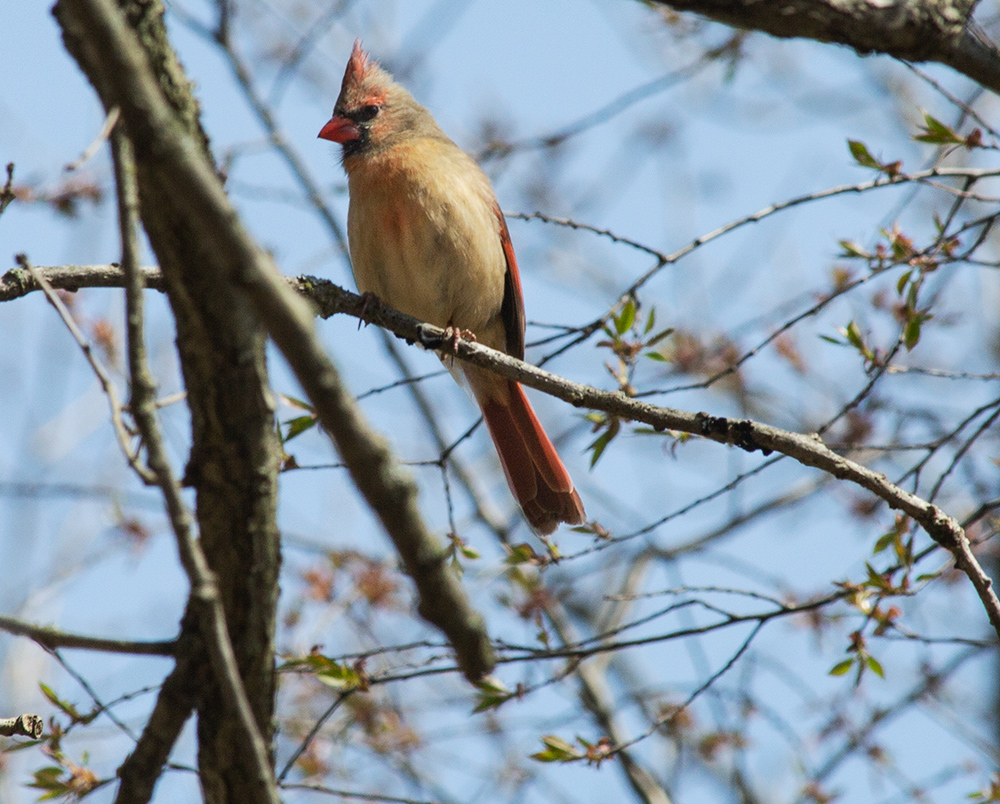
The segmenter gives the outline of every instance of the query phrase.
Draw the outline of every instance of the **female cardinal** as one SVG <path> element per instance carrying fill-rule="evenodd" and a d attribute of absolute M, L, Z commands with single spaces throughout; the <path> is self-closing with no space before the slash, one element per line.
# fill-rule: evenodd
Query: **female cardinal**
<path fill-rule="evenodd" d="M 446 136 L 429 113 L 355 42 L 332 117 L 317 136 L 343 145 L 342 161 L 349 180 L 348 238 L 354 276 L 359 289 L 416 318 L 446 329 L 472 334 L 478 342 L 523 360 L 525 319 L 518 271 L 508 229 L 488 179 L 475 162 Z M 543 535 L 553 532 L 559 523 L 581 524 L 586 514 L 569 475 L 533 411 L 520 384 L 467 364 L 461 369 L 481 409 L 511 489 L 532 528 Z"/>

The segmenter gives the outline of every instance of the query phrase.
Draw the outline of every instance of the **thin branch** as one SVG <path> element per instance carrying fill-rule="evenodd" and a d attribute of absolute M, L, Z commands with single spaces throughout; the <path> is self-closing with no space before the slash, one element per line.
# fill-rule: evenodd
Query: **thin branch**
<path fill-rule="evenodd" d="M 280 787 L 285 778 L 301 755 L 306 751 L 323 726 L 336 711 L 353 693 L 355 689 L 348 689 L 340 694 L 318 719 L 314 725 L 277 775 L 277 782 Z"/>
<path fill-rule="evenodd" d="M 321 189 L 314 181 L 304 162 L 281 131 L 270 107 L 257 90 L 249 67 L 236 50 L 234 43 L 221 23 L 226 17 L 220 13 L 220 28 L 211 36 L 221 48 L 239 85 L 252 109 L 273 145 L 281 155 L 292 174 L 305 191 L 310 203 L 321 216 L 343 255 L 348 255 L 347 240 L 342 228 L 323 200 Z"/>
<path fill-rule="evenodd" d="M 354 0 L 340 0 L 334 3 L 311 23 L 305 33 L 301 34 L 294 46 L 282 60 L 281 66 L 271 85 L 266 105 L 270 108 L 277 109 L 280 105 L 290 81 L 304 60 L 339 18 L 346 14 Z"/>
<path fill-rule="evenodd" d="M 1000 93 L 1000 61 L 996 47 L 981 34 L 971 19 L 976 0 L 954 0 L 944 3 L 933 0 L 911 0 L 905 3 L 841 2 L 828 0 L 655 0 L 659 4 L 680 11 L 693 12 L 741 30 L 758 30 L 780 38 L 804 38 L 851 47 L 862 54 L 880 53 L 915 62 L 932 61 L 949 66 L 987 88 Z"/>
<path fill-rule="evenodd" d="M 65 166 L 64 170 L 67 172 L 72 172 L 77 170 L 94 156 L 107 140 L 118 119 L 120 113 L 118 107 L 113 107 L 107 114 L 100 130 L 94 139 L 77 159 Z"/>
<path fill-rule="evenodd" d="M 515 152 L 552 148 L 596 126 L 609 122 L 634 105 L 697 75 L 723 55 L 734 51 L 734 40 L 742 39 L 742 34 L 737 34 L 721 47 L 711 49 L 689 64 L 658 77 L 623 93 L 599 108 L 549 134 L 539 135 L 511 142 L 491 142 L 476 158 L 480 161 L 485 161 L 498 157 L 505 157 Z"/>
<path fill-rule="evenodd" d="M 177 644 L 174 640 L 160 641 L 124 640 L 85 636 L 62 631 L 51 627 L 34 625 L 15 618 L 0 615 L 0 630 L 14 635 L 28 637 L 44 648 L 49 649 L 64 648 L 123 654 L 157 656 L 173 656 Z"/>
<path fill-rule="evenodd" d="M 540 212 L 528 213 L 504 213 L 509 219 L 536 220 L 573 229 L 592 232 L 656 257 L 657 265 L 639 277 L 620 297 L 625 298 L 634 294 L 665 266 L 672 264 L 704 245 L 734 230 L 760 221 L 775 214 L 803 204 L 847 194 L 861 194 L 874 190 L 912 183 L 925 183 L 932 178 L 966 178 L 979 179 L 1000 176 L 1000 168 L 933 167 L 925 170 L 908 173 L 898 173 L 891 176 L 880 174 L 873 180 L 847 185 L 839 185 L 799 196 L 772 204 L 746 216 L 729 222 L 694 239 L 673 252 L 669 253 L 658 250 L 613 232 L 569 219 L 550 216 Z"/>
<path fill-rule="evenodd" d="M 615 746 L 614 751 L 617 753 L 630 747 L 654 734 L 685 710 L 704 692 L 712 686 L 715 682 L 729 671 L 746 651 L 765 624 L 765 620 L 760 620 L 730 659 L 695 690 L 688 697 L 684 702 L 659 718 L 644 732 L 623 745 Z"/>
<path fill-rule="evenodd" d="M 74 291 L 86 287 L 108 287 L 119 288 L 124 286 L 124 274 L 120 266 L 114 263 L 107 265 L 80 265 L 34 266 L 35 270 L 44 277 L 51 287 L 62 290 Z M 0 277 L 0 302 L 13 300 L 43 288 L 26 268 L 20 267 L 9 270 Z M 141 267 L 146 287 L 157 290 L 164 290 L 162 275 L 157 267 Z"/>
<path fill-rule="evenodd" d="M 611 700 L 603 669 L 596 664 L 574 661 L 571 666 L 580 684 L 580 698 L 583 705 L 592 715 L 599 726 L 615 746 L 622 746 L 617 753 L 626 778 L 639 799 L 647 804 L 671 804 L 672 800 L 663 786 L 625 746 L 632 743 L 625 739 Z M 553 599 L 545 608 L 546 615 L 565 647 L 577 641 L 571 623 L 561 603 Z"/>
<path fill-rule="evenodd" d="M 982 654 L 982 649 L 973 647 L 958 654 L 937 672 L 926 671 L 919 683 L 915 684 L 911 690 L 893 703 L 875 708 L 872 715 L 866 723 L 858 728 L 852 729 L 847 733 L 842 744 L 833 752 L 821 766 L 810 774 L 813 783 L 822 782 L 834 773 L 840 765 L 858 749 L 865 746 L 878 728 L 885 726 L 907 711 L 916 702 L 940 689 L 948 677 L 952 675 L 969 660 Z M 802 804 L 814 800 L 805 794 L 795 800 L 795 804 Z"/>
<path fill-rule="evenodd" d="M 29 273 L 55 309 L 84 354 L 95 374 L 109 403 L 112 424 L 121 449 L 129 464 L 143 482 L 148 484 L 153 482 L 153 477 L 139 459 L 138 451 L 132 448 L 130 442 L 133 436 L 124 423 L 123 412 L 116 387 L 88 341 L 80 330 L 68 309 L 42 274 L 33 266 L 25 255 L 21 254 L 16 257 L 19 265 Z"/>
<path fill-rule="evenodd" d="M 904 61 L 902 63 L 916 75 L 931 86 L 951 103 L 959 108 L 963 114 L 969 116 L 994 137 L 1000 137 L 1000 133 L 981 117 L 973 107 L 953 94 L 946 88 L 923 70 L 908 62 Z M 981 88 L 977 92 L 982 93 Z"/>
<path fill-rule="evenodd" d="M 70 675 L 83 689 L 94 703 L 95 708 L 92 714 L 95 718 L 99 713 L 109 719 L 117 728 L 134 742 L 137 741 L 137 737 L 130 727 L 123 722 L 112 710 L 109 705 L 105 704 L 91 685 L 84 676 L 73 668 L 63 657 L 57 649 L 49 650 L 49 654 L 56 660 L 66 673 Z"/>
<path fill-rule="evenodd" d="M 294 790 L 319 793 L 344 799 L 353 799 L 372 802 L 376 802 L 380 804 L 440 804 L 432 800 L 422 800 L 371 793 L 366 793 L 333 788 L 318 784 L 296 783 L 281 784 L 282 790 Z"/>
<path fill-rule="evenodd" d="M 11 162 L 6 164 L 6 171 L 7 177 L 6 182 L 2 190 L 0 190 L 0 214 L 1 216 L 10 203 L 17 197 L 12 188 L 13 183 L 14 163 Z"/>

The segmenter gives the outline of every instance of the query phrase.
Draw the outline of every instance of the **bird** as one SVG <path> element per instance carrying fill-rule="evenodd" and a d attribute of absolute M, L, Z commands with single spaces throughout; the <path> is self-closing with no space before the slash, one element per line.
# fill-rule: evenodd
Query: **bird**
<path fill-rule="evenodd" d="M 477 163 L 444 133 L 428 110 L 369 55 L 358 40 L 354 44 L 332 115 L 317 136 L 342 146 L 341 162 L 349 180 L 348 245 L 357 289 L 411 316 L 520 359 L 524 358 L 525 312 L 517 264 L 508 228 L 489 179 Z M 452 370 L 463 377 L 480 408 L 510 488 L 532 530 L 541 535 L 553 534 L 561 522 L 577 526 L 585 522 L 584 506 L 568 472 L 532 408 L 520 384 L 466 363 Z"/>

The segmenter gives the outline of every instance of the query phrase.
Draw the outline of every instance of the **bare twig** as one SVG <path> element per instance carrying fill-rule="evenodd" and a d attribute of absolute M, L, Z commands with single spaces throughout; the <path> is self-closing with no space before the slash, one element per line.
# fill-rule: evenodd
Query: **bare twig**
<path fill-rule="evenodd" d="M 838 185 L 775 203 L 719 227 L 696 238 L 669 254 L 607 230 L 569 219 L 550 216 L 537 211 L 532 213 L 504 213 L 509 219 L 536 220 L 577 230 L 589 231 L 656 257 L 657 264 L 633 282 L 631 286 L 621 294 L 621 298 L 626 298 L 634 294 L 665 266 L 672 264 L 704 245 L 732 231 L 760 221 L 775 214 L 800 205 L 841 195 L 866 193 L 873 190 L 914 183 L 927 183 L 934 178 L 964 178 L 977 180 L 991 177 L 1000 176 L 1000 168 L 933 167 L 928 169 L 909 173 L 899 173 L 889 176 L 882 174 L 870 181 L 847 185 Z"/>
<path fill-rule="evenodd" d="M 15 635 L 28 637 L 46 649 L 64 648 L 137 655 L 171 656 L 174 652 L 175 641 L 159 641 L 124 640 L 85 636 L 66 632 L 46 626 L 37 626 L 12 617 L 0 615 L 0 631 Z"/>
<path fill-rule="evenodd" d="M 12 187 L 13 183 L 14 163 L 12 162 L 6 165 L 6 171 L 7 177 L 6 182 L 2 190 L 0 190 L 0 216 L 7 207 L 16 197 Z"/>
<path fill-rule="evenodd" d="M 756 625 L 727 662 L 691 693 L 685 701 L 659 718 L 644 732 L 627 743 L 615 747 L 616 752 L 622 751 L 651 736 L 666 724 L 675 719 L 678 715 L 689 707 L 700 695 L 708 689 L 720 678 L 729 671 L 746 651 L 762 628 L 765 621 L 761 620 Z"/>
<path fill-rule="evenodd" d="M 281 784 L 282 790 L 294 790 L 319 793 L 329 796 L 335 796 L 342 799 L 353 799 L 384 804 L 439 804 L 431 800 L 420 800 L 373 793 L 367 793 L 334 788 L 318 784 L 296 783 Z"/>
<path fill-rule="evenodd" d="M 932 0 L 913 0 L 902 6 L 877 3 L 847 3 L 811 0 L 784 0 L 780 2 L 761 2 L 755 0 L 655 0 L 660 4 L 681 11 L 691 11 L 743 30 L 759 30 L 777 37 L 804 37 L 823 42 L 837 43 L 851 47 L 862 53 L 879 52 L 910 61 L 933 61 L 949 66 L 995 92 L 1000 92 L 1000 60 L 995 46 L 979 34 L 970 19 L 976 0 L 956 0 L 944 6 Z"/>
<path fill-rule="evenodd" d="M 609 692 L 603 668 L 596 663 L 572 662 L 573 672 L 579 680 L 581 702 L 594 718 L 598 725 L 615 746 L 621 746 L 617 752 L 623 772 L 639 799 L 646 804 L 670 804 L 672 800 L 666 790 L 640 761 L 624 746 L 631 743 L 626 739 Z M 545 607 L 546 614 L 563 644 L 569 645 L 577 641 L 570 620 L 562 606 L 556 599 Z"/>
<path fill-rule="evenodd" d="M 17 255 L 17 262 L 27 271 L 55 309 L 76 341 L 94 372 L 109 402 L 112 424 L 120 446 L 130 466 L 145 483 L 153 483 L 153 478 L 149 471 L 140 461 L 138 451 L 130 445 L 133 435 L 125 423 L 117 389 L 89 342 L 80 330 L 69 311 L 42 274 L 33 266 L 25 255 Z"/>
<path fill-rule="evenodd" d="M 220 24 L 212 37 L 221 48 L 239 85 L 260 123 L 267 132 L 272 144 L 285 161 L 288 168 L 305 192 L 312 206 L 323 219 L 343 256 L 348 254 L 347 240 L 342 228 L 323 200 L 321 190 L 312 178 L 304 162 L 280 129 L 271 109 L 258 91 L 249 68 L 238 52 L 223 23 L 227 17 L 220 12 Z M 226 6 L 220 2 L 221 8 Z"/>
<path fill-rule="evenodd" d="M 65 166 L 64 170 L 67 172 L 72 172 L 78 169 L 95 155 L 108 138 L 118 119 L 119 115 L 119 109 L 115 106 L 107 114 L 100 130 L 95 138 L 77 159 Z"/>
<path fill-rule="evenodd" d="M 84 287 L 124 287 L 124 273 L 119 265 L 113 264 L 104 265 L 80 265 L 34 266 L 35 270 L 55 289 L 74 291 Z M 0 277 L 0 302 L 13 300 L 42 289 L 29 271 L 22 267 L 10 269 Z M 154 267 L 141 267 L 146 286 L 156 290 L 163 290 L 162 276 L 158 268 Z"/>
<path fill-rule="evenodd" d="M 306 751 L 313 740 L 328 720 L 345 701 L 355 692 L 353 688 L 340 693 L 333 702 L 318 719 L 277 775 L 277 782 L 280 786 L 300 756 Z"/>

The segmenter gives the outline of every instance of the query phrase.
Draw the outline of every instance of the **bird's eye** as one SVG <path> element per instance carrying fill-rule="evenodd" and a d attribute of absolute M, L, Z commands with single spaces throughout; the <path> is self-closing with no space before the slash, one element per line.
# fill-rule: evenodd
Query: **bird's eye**
<path fill-rule="evenodd" d="M 368 105 L 363 107 L 354 115 L 354 119 L 358 122 L 367 122 L 373 119 L 378 114 L 380 107 L 376 105 Z"/>

